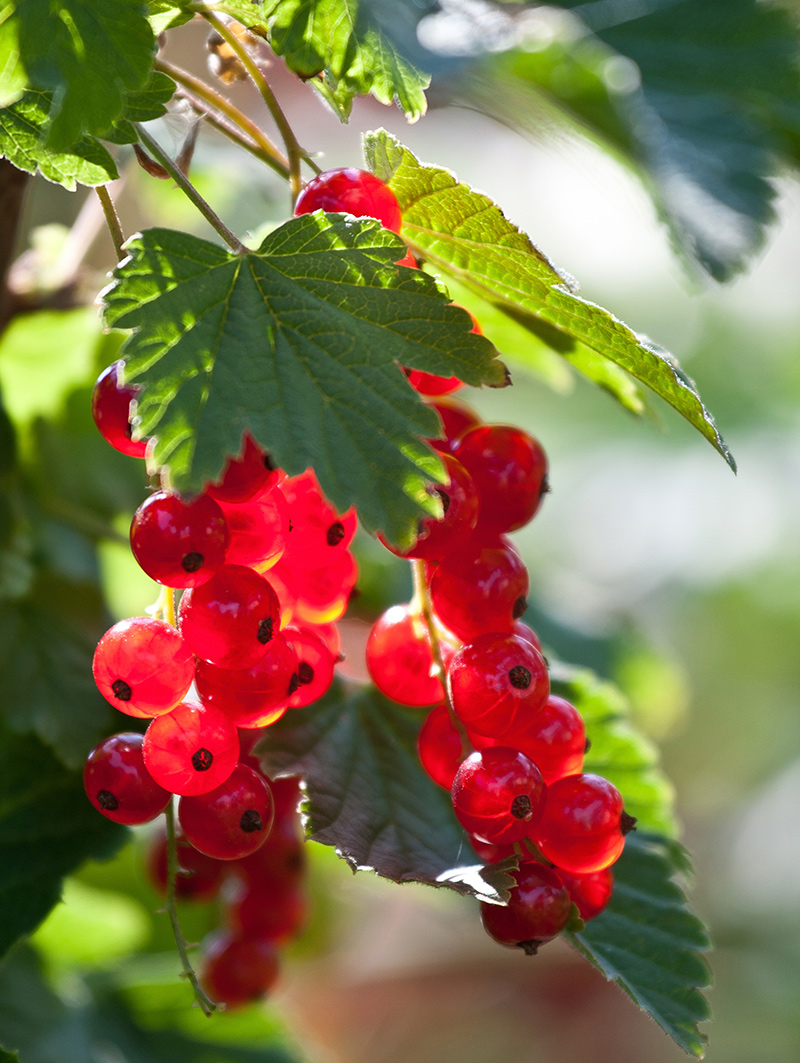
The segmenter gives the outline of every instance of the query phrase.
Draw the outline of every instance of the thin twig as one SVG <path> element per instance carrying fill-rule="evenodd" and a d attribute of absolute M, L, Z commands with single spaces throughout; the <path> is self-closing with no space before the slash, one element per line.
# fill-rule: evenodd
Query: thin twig
<path fill-rule="evenodd" d="M 95 191 L 102 207 L 107 225 L 115 248 L 118 262 L 122 261 L 125 257 L 123 246 L 125 239 L 116 209 L 108 191 L 108 185 L 100 185 L 95 187 Z"/>
<path fill-rule="evenodd" d="M 185 976 L 192 986 L 198 1005 L 208 1018 L 219 1006 L 208 997 L 199 984 L 197 977 L 188 955 L 188 947 L 179 923 L 176 907 L 176 879 L 178 871 L 177 845 L 174 810 L 171 800 L 166 809 L 167 849 L 167 888 L 165 909 L 170 919 L 177 948 L 182 964 Z"/>
<path fill-rule="evenodd" d="M 185 175 L 169 156 L 165 153 L 155 140 L 146 132 L 140 124 L 135 124 L 137 133 L 141 142 L 169 174 L 173 180 L 219 234 L 232 250 L 241 255 L 247 254 L 247 249 L 220 219 L 210 206 L 200 195 Z"/>
<path fill-rule="evenodd" d="M 445 702 L 451 723 L 459 735 L 462 747 L 462 756 L 465 758 L 474 751 L 467 730 L 455 713 L 445 667 L 428 584 L 425 573 L 425 562 L 421 560 L 411 560 L 414 583 L 414 601 L 418 604 L 425 623 L 433 657 L 445 695 Z"/>
<path fill-rule="evenodd" d="M 287 158 L 259 127 L 227 98 L 189 73 L 171 64 L 157 59 L 153 68 L 166 74 L 178 83 L 186 91 L 185 96 L 194 108 L 205 115 L 215 126 L 228 135 L 229 127 L 224 126 L 213 112 L 220 111 L 232 122 L 247 134 L 261 151 L 254 153 L 283 177 L 289 178 L 289 163 Z M 245 140 L 241 145 L 252 151 L 252 146 Z M 199 105 L 198 100 L 202 101 L 210 111 Z"/>
<path fill-rule="evenodd" d="M 308 154 L 300 145 L 282 109 L 264 76 L 248 50 L 241 41 L 217 15 L 199 6 L 199 12 L 226 42 L 235 53 L 252 79 L 264 101 L 282 137 L 288 157 L 290 173 L 289 177 L 292 201 L 292 207 L 301 190 L 301 163 L 304 159 L 310 162 Z"/>

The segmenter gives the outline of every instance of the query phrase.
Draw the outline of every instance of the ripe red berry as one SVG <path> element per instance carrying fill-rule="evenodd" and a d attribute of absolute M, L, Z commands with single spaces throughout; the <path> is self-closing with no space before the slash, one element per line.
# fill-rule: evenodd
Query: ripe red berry
<path fill-rule="evenodd" d="M 150 724 L 144 737 L 143 750 L 144 761 L 148 771 L 159 784 L 174 794 L 193 795 L 206 793 L 218 786 L 228 778 L 236 765 L 239 755 L 239 740 L 236 728 L 223 713 L 212 707 L 183 701 L 170 713 L 155 718 Z"/>
<path fill-rule="evenodd" d="M 578 774 L 582 771 L 584 753 L 586 742 L 585 728 L 582 718 L 575 708 L 563 698 L 552 695 L 534 718 L 527 720 L 519 719 L 502 742 L 519 749 L 536 763 L 548 785 L 566 776 Z"/>
<path fill-rule="evenodd" d="M 400 208 L 394 193 L 387 186 L 371 173 L 354 168 L 343 168 L 328 171 L 312 178 L 299 195 L 295 207 L 295 215 L 307 214 L 319 209 L 329 212 L 340 212 L 349 213 L 357 217 L 374 217 L 386 228 L 399 233 L 402 220 Z"/>
<path fill-rule="evenodd" d="M 352 554 L 347 550 L 337 552 L 335 558 L 319 567 L 290 566 L 288 562 L 288 551 L 270 571 L 269 578 L 275 578 L 287 588 L 288 594 L 285 602 L 282 595 L 282 606 L 291 603 L 292 619 L 293 624 L 317 625 L 330 623 L 341 618 L 345 611 L 358 574 L 357 564 Z"/>
<path fill-rule="evenodd" d="M 118 823 L 133 825 L 148 822 L 164 811 L 170 799 L 170 793 L 156 782 L 146 769 L 143 757 L 143 736 L 136 733 L 123 733 L 106 738 L 88 755 L 83 774 L 84 787 L 92 805 L 106 817 Z"/>
<path fill-rule="evenodd" d="M 239 895 L 235 897 L 228 909 L 228 922 L 234 933 L 261 941 L 268 941 L 277 945 L 285 945 L 298 934 L 306 920 L 308 911 L 308 902 L 305 894 L 296 884 L 284 879 L 263 876 L 257 879 L 251 877 L 242 881 Z"/>
<path fill-rule="evenodd" d="M 461 764 L 455 776 L 451 791 L 455 815 L 467 832 L 495 844 L 505 844 L 523 840 L 541 817 L 545 801 L 546 787 L 538 768 L 523 754 L 513 749 L 497 746 L 474 752 Z"/>
<path fill-rule="evenodd" d="M 523 863 L 512 875 L 518 885 L 510 893 L 508 906 L 481 903 L 481 915 L 484 928 L 491 937 L 501 944 L 521 948 L 529 955 L 535 954 L 539 946 L 553 938 L 564 929 L 569 918 L 571 902 L 568 894 L 557 872 L 541 864 L 532 861 Z"/>
<path fill-rule="evenodd" d="M 133 440 L 130 418 L 130 406 L 135 399 L 139 389 L 134 386 L 127 386 L 120 383 L 120 373 L 124 363 L 120 360 L 106 368 L 96 381 L 92 397 L 92 413 L 96 426 L 109 444 L 126 455 L 143 458 L 146 452 L 147 440 Z"/>
<path fill-rule="evenodd" d="M 271 990 L 277 980 L 279 972 L 279 962 L 276 947 L 268 942 L 246 937 L 238 937 L 227 932 L 218 932 L 209 939 L 206 945 L 204 961 L 200 975 L 201 984 L 210 998 L 217 1003 L 224 1003 L 228 1009 L 234 1009 L 261 999 Z"/>
<path fill-rule="evenodd" d="M 571 900 L 576 906 L 582 919 L 588 921 L 596 917 L 605 909 L 612 895 L 614 883 L 613 873 L 610 867 L 599 871 L 583 875 L 572 874 L 559 869 L 558 874 L 569 894 Z"/>
<path fill-rule="evenodd" d="M 481 507 L 478 524 L 478 532 L 486 534 L 496 534 L 514 530 L 526 524 L 536 512 L 547 489 L 547 458 L 538 441 L 521 429 L 503 425 L 481 425 L 467 431 L 453 448 L 455 455 L 473 477 L 479 492 Z"/>
<path fill-rule="evenodd" d="M 274 809 L 271 792 L 263 776 L 247 765 L 239 763 L 221 785 L 205 794 L 181 797 L 178 808 L 179 821 L 185 836 L 192 845 L 207 856 L 220 860 L 235 860 L 254 853 L 267 838 L 272 826 Z"/>
<path fill-rule="evenodd" d="M 287 561 L 300 567 L 318 567 L 331 562 L 338 554 L 346 551 L 356 533 L 357 521 L 355 509 L 351 508 L 344 513 L 339 514 L 323 494 L 313 470 L 308 469 L 301 475 L 283 480 L 280 485 L 280 491 L 286 500 L 291 517 L 292 531 L 287 544 Z M 315 562 L 309 566 L 309 559 Z"/>
<path fill-rule="evenodd" d="M 224 562 L 230 535 L 219 504 L 205 494 L 191 501 L 183 500 L 180 496 L 163 491 L 159 491 L 150 496 L 135 512 L 130 531 L 131 549 L 141 568 L 155 581 L 171 587 L 182 588 L 197 587 L 209 580 Z"/>
<path fill-rule="evenodd" d="M 282 474 L 274 465 L 269 455 L 257 445 L 250 434 L 245 433 L 241 457 L 229 459 L 218 482 L 207 485 L 206 493 L 221 503 L 230 504 L 239 504 L 251 500 L 278 482 Z"/>
<path fill-rule="evenodd" d="M 443 703 L 435 706 L 428 714 L 419 733 L 417 746 L 420 760 L 425 770 L 435 783 L 445 789 L 450 790 L 457 771 L 464 758 L 461 739 L 451 721 L 447 708 Z"/>
<path fill-rule="evenodd" d="M 246 502 L 233 504 L 220 503 L 230 534 L 230 541 L 225 560 L 227 564 L 250 566 L 262 573 L 276 563 L 284 553 L 290 533 L 290 515 L 285 499 L 279 490 L 272 489 L 260 494 L 258 498 Z"/>
<path fill-rule="evenodd" d="M 329 648 L 314 628 L 289 626 L 282 633 L 296 658 L 294 682 L 290 683 L 290 687 L 295 686 L 288 703 L 291 708 L 300 708 L 312 703 L 322 696 L 329 688 L 333 679 L 336 656 Z"/>
<path fill-rule="evenodd" d="M 178 872 L 175 883 L 176 896 L 181 900 L 203 903 L 214 899 L 219 892 L 223 880 L 224 864 L 200 852 L 186 840 L 179 830 L 175 832 L 178 863 Z M 162 895 L 166 894 L 168 872 L 167 841 L 166 830 L 161 830 L 151 839 L 147 849 L 146 866 L 149 879 L 156 890 Z"/>
<path fill-rule="evenodd" d="M 224 565 L 206 584 L 183 595 L 179 610 L 179 628 L 186 642 L 197 657 L 223 668 L 247 669 L 255 665 L 265 655 L 271 641 L 280 629 L 280 603 L 271 585 L 264 577 L 244 566 Z"/>
<path fill-rule="evenodd" d="M 543 817 L 530 834 L 545 857 L 564 870 L 576 874 L 587 874 L 608 867 L 618 859 L 624 847 L 625 833 L 633 827 L 635 820 L 624 812 L 622 797 L 616 787 L 603 777 L 591 773 L 566 776 L 549 786 L 547 804 Z"/>
<path fill-rule="evenodd" d="M 543 657 L 534 646 L 515 635 L 490 634 L 480 636 L 460 649 L 454 656 L 449 666 L 448 673 L 455 713 L 470 731 L 492 738 L 504 745 L 512 744 L 503 738 L 533 721 L 546 703 L 550 691 L 547 666 Z"/>
<path fill-rule="evenodd" d="M 277 882 L 296 888 L 302 879 L 306 864 L 306 858 L 302 827 L 298 807 L 301 796 L 299 781 L 293 777 L 270 779 L 275 811 L 272 829 L 263 845 L 253 854 L 236 862 L 236 869 L 243 879 L 256 884 L 263 882 Z"/>
<path fill-rule="evenodd" d="M 424 618 L 410 603 L 390 607 L 373 625 L 366 645 L 366 662 L 370 675 L 378 689 L 388 697 L 403 704 L 417 707 L 431 705 L 444 699 L 444 690 L 439 677 L 433 673 L 435 666 Z M 440 643 L 445 663 L 453 656 L 453 645 L 443 639 Z"/>
<path fill-rule="evenodd" d="M 108 702 L 123 712 L 134 717 L 149 718 L 171 710 L 187 693 L 194 675 L 194 658 L 177 630 L 164 621 L 142 617 L 136 617 L 118 622 L 103 635 L 95 650 L 92 667 L 96 685 Z"/>
<path fill-rule="evenodd" d="M 460 549 L 448 555 L 440 562 L 431 579 L 430 589 L 435 611 L 442 623 L 459 638 L 468 642 L 484 633 L 511 633 L 514 622 L 526 610 L 529 585 L 527 569 L 509 541 L 500 538 L 486 540 L 472 539 Z"/>
<path fill-rule="evenodd" d="M 290 698 L 295 689 L 298 660 L 295 652 L 281 632 L 273 638 L 266 652 L 255 665 L 248 669 L 221 668 L 203 661 L 197 661 L 195 681 L 198 693 L 203 704 L 220 711 L 238 728 L 263 728 L 277 721 L 287 710 Z"/>

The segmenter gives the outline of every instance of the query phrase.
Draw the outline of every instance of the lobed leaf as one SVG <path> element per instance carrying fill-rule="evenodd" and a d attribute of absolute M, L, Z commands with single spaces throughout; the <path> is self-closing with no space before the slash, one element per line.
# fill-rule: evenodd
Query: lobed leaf
<path fill-rule="evenodd" d="M 707 1038 L 698 1031 L 698 1024 L 710 1018 L 709 1006 L 701 990 L 710 985 L 710 974 L 702 953 L 710 947 L 704 924 L 688 909 L 684 892 L 674 879 L 686 869 L 686 856 L 679 845 L 655 834 L 628 835 L 623 855 L 614 866 L 615 886 L 608 908 L 578 933 L 564 935 L 607 978 L 616 982 L 687 1054 L 702 1058 Z"/>
<path fill-rule="evenodd" d="M 104 134 L 103 139 L 119 144 L 138 143 L 139 137 L 133 124 L 153 121 L 166 113 L 166 105 L 171 99 L 175 91 L 175 83 L 166 75 L 158 71 L 152 71 L 147 81 L 140 90 L 124 94 L 122 112 L 115 122 L 111 130 Z"/>
<path fill-rule="evenodd" d="M 297 712 L 290 712 L 270 728 L 258 750 L 269 775 L 304 774 L 306 832 L 311 839 L 334 847 L 354 870 L 371 870 L 396 882 L 414 881 L 474 895 L 485 901 L 502 902 L 511 883 L 506 864 L 481 868 L 453 814 L 449 794 L 434 784 L 424 771 L 416 753 L 416 739 L 424 714 L 393 703 L 369 685 L 349 692 L 337 682 L 323 699 Z"/>
<path fill-rule="evenodd" d="M 390 134 L 380 130 L 366 135 L 365 151 L 370 169 L 396 193 L 403 215 L 403 235 L 410 245 L 435 267 L 456 277 L 461 283 L 522 322 L 527 317 L 533 330 L 543 326 L 558 335 L 561 349 L 570 350 L 575 344 L 599 355 L 643 383 L 677 410 L 707 438 L 735 471 L 735 463 L 693 383 L 669 354 L 642 338 L 602 308 L 579 297 L 572 280 L 559 272 L 522 232 L 509 222 L 491 199 L 459 182 L 448 170 L 422 164 Z"/>
<path fill-rule="evenodd" d="M 408 385 L 398 364 L 459 377 L 473 384 L 504 385 L 506 372 L 488 341 L 470 332 L 469 315 L 450 304 L 431 277 L 395 264 L 404 251 L 399 239 L 375 222 L 319 212 L 290 220 L 268 235 L 258 250 L 238 256 L 190 235 L 166 230 L 150 230 L 127 244 L 129 257 L 115 272 L 115 281 L 105 293 L 107 324 L 136 330 L 126 343 L 127 377 L 144 386 L 137 403 L 142 435 L 156 435 L 155 462 L 168 468 L 173 488 L 191 493 L 219 476 L 227 455 L 239 453 L 243 431 L 249 431 L 291 475 L 312 465 L 326 494 L 341 512 L 355 504 L 365 526 L 395 541 L 412 536 L 420 511 L 437 511 L 425 484 L 441 475 L 440 462 L 420 438 L 437 433 L 437 418 Z"/>

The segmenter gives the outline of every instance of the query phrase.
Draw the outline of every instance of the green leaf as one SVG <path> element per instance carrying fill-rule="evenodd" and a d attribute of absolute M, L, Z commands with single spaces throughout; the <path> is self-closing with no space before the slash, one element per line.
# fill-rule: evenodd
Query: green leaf
<path fill-rule="evenodd" d="M 735 470 L 735 464 L 708 410 L 704 407 L 694 385 L 668 353 L 641 338 L 604 309 L 579 297 L 572 280 L 558 272 L 527 236 L 510 223 L 491 199 L 459 182 L 450 171 L 420 164 L 411 152 L 385 131 L 376 131 L 365 137 L 365 151 L 371 170 L 394 190 L 403 213 L 403 237 L 433 266 L 455 276 L 461 283 L 520 319 L 528 316 L 559 334 L 568 346 L 575 342 L 610 361 L 652 389 L 700 431 Z"/>
<path fill-rule="evenodd" d="M 69 145 L 67 150 L 55 150 L 47 145 L 45 137 L 52 105 L 52 94 L 29 89 L 14 103 L 0 111 L 0 152 L 17 168 L 30 173 L 38 172 L 46 179 L 73 191 L 78 183 L 91 186 L 103 184 L 119 176 L 113 159 L 106 149 L 91 137 L 84 137 Z"/>
<path fill-rule="evenodd" d="M 115 271 L 116 282 L 105 292 L 107 324 L 137 330 L 126 345 L 127 377 L 144 386 L 137 405 L 143 435 L 156 434 L 155 460 L 168 468 L 173 488 L 195 492 L 220 475 L 226 456 L 239 452 L 243 432 L 248 429 L 286 471 L 293 475 L 312 465 L 326 494 L 341 511 L 354 504 L 367 530 L 382 530 L 392 542 L 412 536 L 420 509 L 435 513 L 436 505 L 425 484 L 441 475 L 439 461 L 419 438 L 437 433 L 437 418 L 408 385 L 397 364 L 446 375 L 455 374 L 470 383 L 505 384 L 505 370 L 488 341 L 471 333 L 468 314 L 452 306 L 430 276 L 394 264 L 404 251 L 400 240 L 375 222 L 318 212 L 289 221 L 271 233 L 257 251 L 238 256 L 188 234 L 152 229 L 126 245 L 130 258 Z"/>
<path fill-rule="evenodd" d="M 47 135 L 49 146 L 56 151 L 66 151 L 86 133 L 103 135 L 121 112 L 124 92 L 138 90 L 146 81 L 155 53 L 155 37 L 147 20 L 145 5 L 138 0 L 58 0 L 17 0 L 20 47 L 32 87 L 54 92 L 54 101 Z"/>
<path fill-rule="evenodd" d="M 584 770 L 602 775 L 614 784 L 623 796 L 627 813 L 637 818 L 639 829 L 657 832 L 673 838 L 678 834 L 673 809 L 674 792 L 672 786 L 659 768 L 657 749 L 630 724 L 628 704 L 622 693 L 614 684 L 600 680 L 590 671 L 551 662 L 551 684 L 553 692 L 572 702 L 585 721 L 587 737 L 591 744 L 584 761 Z"/>
<path fill-rule="evenodd" d="M 587 923 L 583 932 L 565 935 L 578 950 L 609 979 L 615 981 L 687 1054 L 702 1058 L 707 1038 L 698 1031 L 698 1024 L 709 1018 L 709 1007 L 701 990 L 710 985 L 709 969 L 701 954 L 710 947 L 704 924 L 688 909 L 684 892 L 673 878 L 686 870 L 686 855 L 677 844 L 658 835 L 628 835 L 623 855 L 614 867 L 615 886 L 610 903 L 604 913 Z"/>
<path fill-rule="evenodd" d="M 431 79 L 403 58 L 391 41 L 371 19 L 364 3 L 357 0 L 277 0 L 268 6 L 267 29 L 269 43 L 276 53 L 284 58 L 290 69 L 304 79 L 311 79 L 342 120 L 348 120 L 354 96 L 372 93 L 380 102 L 389 105 L 395 99 L 409 121 L 415 121 L 426 112 L 425 91 Z"/>
<path fill-rule="evenodd" d="M 101 859 L 110 857 L 126 839 L 128 832 L 99 814 L 90 804 L 84 791 L 81 774 L 66 769 L 36 737 L 14 735 L 2 730 L 0 746 L 0 934 L 0 956 L 19 938 L 33 931 L 59 899 L 63 879 L 89 857 Z"/>
<path fill-rule="evenodd" d="M 91 667 L 93 645 L 89 638 L 59 613 L 49 610 L 30 600 L 5 602 L 0 610 L 0 715 L 6 727 L 18 734 L 35 734 L 52 749 L 61 761 L 75 768 L 80 767 L 90 749 L 121 720 L 100 695 L 93 681 Z"/>
<path fill-rule="evenodd" d="M 505 864 L 484 867 L 464 864 L 475 858 L 454 816 L 449 794 L 434 784 L 421 767 L 416 750 L 416 738 L 425 714 L 395 704 L 369 686 L 348 693 L 337 683 L 324 698 L 298 712 L 290 712 L 269 729 L 259 749 L 269 775 L 305 775 L 307 835 L 314 840 L 332 846 L 356 870 L 371 870 L 396 882 L 414 881 L 453 889 L 491 901 L 506 900 L 510 881 Z"/>
<path fill-rule="evenodd" d="M 0 108 L 7 107 L 21 96 L 27 85 L 27 75 L 22 64 L 19 48 L 18 31 L 18 22 L 16 18 L 6 17 L 4 21 L 0 21 Z"/>
<path fill-rule="evenodd" d="M 176 85 L 173 80 L 161 72 L 153 71 L 145 85 L 140 90 L 125 94 L 121 116 L 116 121 L 110 132 L 104 134 L 103 139 L 119 144 L 138 143 L 139 138 L 133 124 L 151 121 L 160 117 L 166 113 L 166 105 L 174 94 Z"/>

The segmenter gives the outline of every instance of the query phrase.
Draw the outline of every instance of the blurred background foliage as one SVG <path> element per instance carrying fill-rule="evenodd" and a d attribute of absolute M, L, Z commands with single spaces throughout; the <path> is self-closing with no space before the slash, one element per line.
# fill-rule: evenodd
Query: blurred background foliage
<path fill-rule="evenodd" d="M 554 262 L 579 278 L 583 293 L 676 354 L 697 383 L 740 465 L 736 479 L 701 438 L 662 405 L 639 421 L 544 351 L 515 354 L 513 333 L 492 332 L 513 370 L 513 390 L 464 394 L 487 419 L 521 424 L 539 437 L 550 455 L 553 491 L 535 522 L 516 536 L 532 577 L 531 619 L 549 652 L 619 682 L 643 731 L 659 742 L 697 874 L 693 900 L 715 940 L 710 1061 L 794 1063 L 800 1053 L 800 463 L 800 189 L 789 173 L 747 187 L 761 205 L 737 228 L 736 254 L 750 254 L 762 243 L 766 218 L 776 216 L 763 250 L 725 287 L 716 286 L 673 251 L 687 245 L 685 219 L 663 188 L 648 196 L 660 174 L 631 147 L 628 111 L 608 104 L 609 92 L 630 93 L 635 67 L 609 66 L 601 37 L 575 47 L 567 26 L 540 24 L 542 47 L 486 60 L 456 80 L 444 59 L 428 116 L 415 127 L 371 100 L 358 100 L 346 127 L 275 60 L 270 77 L 306 147 L 321 152 L 324 167 L 360 164 L 359 132 L 384 124 L 425 161 L 446 166 L 493 198 Z M 63 903 L 0 971 L 0 1028 L 19 1030 L 24 1062 L 319 1059 L 360 1063 L 476 1063 L 511 1058 L 527 1063 L 668 1063 L 682 1054 L 615 989 L 560 943 L 528 961 L 485 942 L 470 901 L 411 886 L 402 889 L 350 871 L 329 851 L 312 845 L 313 922 L 288 959 L 281 987 L 266 1007 L 204 1020 L 179 980 L 169 930 L 142 868 L 147 829 L 109 863 L 89 863 L 66 887 Z M 105 446 L 90 422 L 92 380 L 116 356 L 117 338 L 101 334 L 95 308 L 73 305 L 16 315 L 0 341 L 0 389 L 21 461 L 7 497 L 25 510 L 21 522 L 0 512 L 0 582 L 10 603 L 28 598 L 60 617 L 65 638 L 96 638 L 113 619 L 141 612 L 157 595 L 126 552 L 127 525 L 146 488 L 141 469 Z M 58 290 L 78 305 L 101 289 L 114 254 L 93 196 L 37 181 L 29 189 L 12 278 L 23 304 Z M 229 226 L 241 233 L 281 222 L 289 210 L 285 185 L 211 133 L 198 139 L 191 177 Z M 125 234 L 153 224 L 210 233 L 178 190 L 143 173 L 124 149 L 117 199 Z M 407 567 L 365 537 L 359 543 L 361 594 L 346 621 L 352 671 L 371 617 L 409 592 Z M 75 676 L 75 726 L 54 736 L 47 713 L 37 730 L 77 764 L 109 720 L 84 681 Z M 723 153 L 770 151 L 778 140 L 791 160 L 798 144 L 797 85 L 759 126 L 769 130 L 768 146 L 748 144 L 740 128 L 727 129 Z M 203 32 L 192 23 L 174 34 L 171 59 L 202 73 Z M 186 936 L 197 941 L 215 922 L 213 910 L 186 911 Z M 740 268 L 715 245 L 699 256 L 712 273 L 729 274 Z M 754 112 L 765 98 L 747 66 L 738 85 Z M 164 143 L 179 143 L 187 121 L 169 118 L 158 125 Z M 719 32 L 726 4 L 694 4 Z M 660 66 L 653 106 L 668 109 L 670 87 Z M 237 104 L 257 114 L 247 88 L 232 87 Z M 730 215 L 713 214 L 708 233 L 721 233 Z M 641 41 L 630 44 L 634 59 L 647 64 Z"/>

